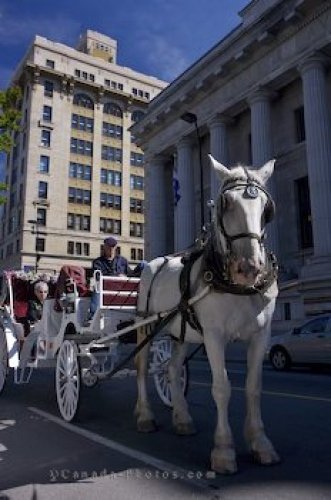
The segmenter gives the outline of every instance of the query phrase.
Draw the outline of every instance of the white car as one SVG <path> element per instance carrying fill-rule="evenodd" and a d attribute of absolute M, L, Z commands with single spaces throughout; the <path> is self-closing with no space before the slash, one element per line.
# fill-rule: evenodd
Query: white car
<path fill-rule="evenodd" d="M 313 319 L 294 329 L 289 332 L 271 337 L 266 356 L 275 370 L 280 371 L 289 369 L 293 365 L 305 365 L 324 364 L 331 365 L 331 315 L 324 315 Z"/>

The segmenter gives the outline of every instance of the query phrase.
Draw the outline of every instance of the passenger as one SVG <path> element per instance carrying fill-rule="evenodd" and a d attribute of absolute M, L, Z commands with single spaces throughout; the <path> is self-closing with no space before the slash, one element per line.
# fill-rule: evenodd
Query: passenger
<path fill-rule="evenodd" d="M 103 276 L 117 276 L 140 277 L 146 261 L 141 261 L 133 270 L 130 268 L 126 258 L 116 253 L 117 240 L 113 237 L 109 237 L 104 240 L 103 251 L 103 255 L 93 260 L 92 267 L 93 271 L 100 271 Z M 99 293 L 94 292 L 92 296 L 90 310 L 90 319 L 94 314 L 99 306 L 100 300 Z"/>
<path fill-rule="evenodd" d="M 33 324 L 40 320 L 42 316 L 43 304 L 48 295 L 49 290 L 48 285 L 44 280 L 40 280 L 35 283 L 34 288 L 35 299 L 28 301 L 28 305 L 27 320 Z"/>

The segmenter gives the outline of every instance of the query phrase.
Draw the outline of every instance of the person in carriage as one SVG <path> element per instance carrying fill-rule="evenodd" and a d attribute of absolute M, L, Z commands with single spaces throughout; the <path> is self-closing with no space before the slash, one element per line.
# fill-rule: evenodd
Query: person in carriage
<path fill-rule="evenodd" d="M 48 296 L 49 290 L 48 284 L 43 280 L 38 280 L 34 286 L 34 293 L 35 297 L 31 300 L 29 300 L 28 305 L 27 320 L 33 324 L 40 320 L 41 320 L 43 307 L 44 302 Z"/>
<path fill-rule="evenodd" d="M 140 277 L 141 274 L 146 262 L 144 261 L 139 262 L 133 270 L 130 267 L 126 258 L 116 253 L 117 241 L 115 237 L 108 237 L 104 240 L 103 247 L 103 251 L 101 256 L 93 260 L 92 267 L 93 272 L 100 271 L 103 276 L 117 276 Z M 100 296 L 98 292 L 94 292 L 92 296 L 90 310 L 90 319 L 91 319 L 99 306 L 100 300 Z"/>

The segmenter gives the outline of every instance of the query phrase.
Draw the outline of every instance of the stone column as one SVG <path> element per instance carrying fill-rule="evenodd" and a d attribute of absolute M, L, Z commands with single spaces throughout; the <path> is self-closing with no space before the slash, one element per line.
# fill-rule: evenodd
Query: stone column
<path fill-rule="evenodd" d="M 252 156 L 252 163 L 254 167 L 260 167 L 273 158 L 272 132 L 271 129 L 271 114 L 270 103 L 271 93 L 265 89 L 260 89 L 249 96 L 248 100 L 251 111 L 251 134 Z M 267 245 L 277 256 L 278 250 L 278 241 L 277 218 L 271 223 L 269 223 L 267 230 Z M 269 179 L 267 188 L 277 205 L 274 175 Z"/>
<path fill-rule="evenodd" d="M 326 270 L 331 271 L 331 148 L 331 137 L 328 94 L 325 75 L 324 60 L 317 55 L 303 62 L 299 67 L 303 83 L 303 91 L 307 158 L 313 228 L 314 252 L 314 261 L 319 267 L 319 271 L 316 267 L 314 272 L 324 273 Z"/>
<path fill-rule="evenodd" d="M 217 115 L 209 122 L 210 140 L 210 154 L 218 161 L 226 166 L 227 166 L 228 157 L 227 140 L 227 124 L 231 121 L 228 117 L 221 115 Z M 210 197 L 212 200 L 216 200 L 220 184 L 219 178 L 217 174 L 214 169 L 210 166 Z"/>
<path fill-rule="evenodd" d="M 177 176 L 180 188 L 180 198 L 175 209 L 175 251 L 179 251 L 184 250 L 189 247 L 194 243 L 196 237 L 195 218 L 194 180 L 194 173 L 192 153 L 192 141 L 188 138 L 182 138 L 177 146 Z"/>
<path fill-rule="evenodd" d="M 165 164 L 165 158 L 161 156 L 149 156 L 148 153 L 145 157 L 145 246 L 145 255 L 147 260 L 150 260 L 166 253 L 166 185 L 164 162 Z"/>

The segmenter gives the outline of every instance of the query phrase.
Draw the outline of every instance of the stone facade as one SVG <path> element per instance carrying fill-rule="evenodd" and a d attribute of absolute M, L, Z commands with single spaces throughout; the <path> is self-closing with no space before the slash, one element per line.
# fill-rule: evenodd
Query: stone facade
<path fill-rule="evenodd" d="M 152 215 L 164 221 L 164 213 L 172 211 L 172 230 L 174 237 L 165 240 L 159 237 L 166 230 L 161 224 L 150 233 L 146 248 L 148 258 L 182 249 L 192 244 L 200 229 L 202 217 L 200 211 L 201 189 L 200 179 L 202 173 L 204 201 L 216 196 L 217 182 L 209 166 L 207 156 L 209 152 L 228 166 L 238 163 L 257 166 L 272 158 L 276 158 L 275 172 L 269 189 L 276 201 L 277 215 L 268 232 L 268 244 L 277 254 L 280 265 L 280 295 L 275 316 L 274 328 L 285 329 L 307 316 L 331 310 L 331 269 L 330 228 L 331 206 L 330 76 L 330 56 L 331 2 L 319 0 L 253 0 L 241 11 L 242 23 L 174 81 L 150 104 L 148 113 L 143 120 L 134 126 L 133 131 L 150 162 L 147 166 L 147 171 L 155 169 L 153 157 L 163 158 L 163 168 L 171 182 L 172 171 L 180 181 L 182 196 L 175 208 L 171 192 L 163 180 L 164 174 L 159 162 L 154 174 L 148 174 L 154 181 L 148 184 L 148 194 L 163 186 L 164 193 L 158 195 L 158 203 L 150 196 L 150 204 L 146 219 L 149 225 Z M 197 123 L 182 120 L 187 112 L 194 116 Z M 208 221 L 208 208 L 204 207 L 204 219 Z"/>
<path fill-rule="evenodd" d="M 98 256 L 103 239 L 110 233 L 117 237 L 121 253 L 133 263 L 143 257 L 144 244 L 143 239 L 144 214 L 141 208 L 144 198 L 143 182 L 144 174 L 143 152 L 135 143 L 129 129 L 134 121 L 141 117 L 150 101 L 165 87 L 166 83 L 116 64 L 117 42 L 104 35 L 90 31 L 80 40 L 79 51 L 37 36 L 16 71 L 12 82 L 22 87 L 22 131 L 14 137 L 16 145 L 8 158 L 6 180 L 10 192 L 2 217 L 1 265 L 2 269 L 35 267 L 37 258 L 39 270 L 59 270 L 63 263 L 90 267 L 92 259 Z M 38 220 L 37 225 L 30 222 Z"/>

